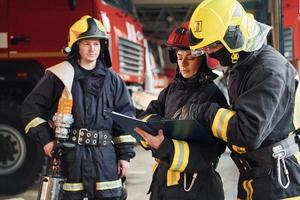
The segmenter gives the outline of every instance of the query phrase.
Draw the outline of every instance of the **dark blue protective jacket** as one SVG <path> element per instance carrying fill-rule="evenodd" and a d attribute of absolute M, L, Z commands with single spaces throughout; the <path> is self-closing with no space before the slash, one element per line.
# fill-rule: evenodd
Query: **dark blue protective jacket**
<path fill-rule="evenodd" d="M 165 138 L 163 142 L 157 150 L 153 150 L 153 156 L 159 160 L 159 164 L 154 172 L 152 184 L 150 189 L 151 193 L 150 200 L 173 200 L 194 199 L 217 200 L 223 200 L 224 196 L 222 180 L 219 175 L 215 170 L 214 162 L 225 150 L 225 143 L 216 138 L 211 144 L 188 141 L 182 141 L 169 138 Z M 184 79 L 178 72 L 174 81 L 160 93 L 158 99 L 151 102 L 145 111 L 138 117 L 149 120 L 156 120 L 162 118 L 167 119 L 171 119 L 177 111 L 184 106 L 193 103 L 215 102 L 227 108 L 227 102 L 222 93 L 214 83 L 215 74 L 210 71 L 205 73 L 204 71 L 207 67 L 205 62 L 202 62 L 201 71 L 194 78 L 188 79 Z M 190 191 L 185 191 L 185 189 L 189 189 L 191 185 Z M 196 178 L 192 177 L 197 174 Z"/>
<path fill-rule="evenodd" d="M 85 70 L 77 64 L 72 63 L 75 73 L 72 87 L 73 103 L 72 112 L 74 119 L 71 129 L 77 129 L 84 128 L 94 131 L 105 130 L 109 131 L 113 139 L 109 146 L 94 146 L 80 145 L 76 144 L 75 148 L 66 149 L 62 159 L 63 174 L 68 179 L 64 185 L 64 199 L 80 199 L 86 196 L 90 198 L 97 198 L 118 197 L 121 193 L 121 181 L 118 174 L 117 165 L 118 160 L 130 160 L 135 154 L 133 149 L 134 139 L 125 133 L 114 123 L 112 119 L 105 114 L 103 110 L 114 111 L 130 116 L 134 116 L 134 108 L 128 91 L 123 81 L 113 72 L 104 66 L 101 62 L 97 62 L 97 66 L 92 70 Z M 50 120 L 56 111 L 58 102 L 64 88 L 63 84 L 52 72 L 47 72 L 38 84 L 25 100 L 23 104 L 23 117 L 25 125 L 29 123 L 37 117 L 47 120 Z M 43 146 L 54 139 L 54 132 L 47 123 L 42 123 L 37 126 L 29 129 L 28 134 L 35 140 Z"/>

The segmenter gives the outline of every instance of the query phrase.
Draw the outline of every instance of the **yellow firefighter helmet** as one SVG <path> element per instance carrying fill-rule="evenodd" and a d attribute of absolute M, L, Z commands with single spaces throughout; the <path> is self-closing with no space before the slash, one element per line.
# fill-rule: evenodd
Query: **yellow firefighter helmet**
<path fill-rule="evenodd" d="M 266 40 L 266 36 L 271 28 L 264 24 L 257 22 L 253 17 L 253 15 L 247 13 L 238 1 L 234 0 L 205 0 L 198 5 L 191 17 L 189 26 L 190 32 L 190 45 L 191 50 L 195 50 L 200 49 L 216 42 L 221 42 L 224 46 L 231 54 L 243 51 L 249 52 L 254 51 L 260 48 Z"/>
<path fill-rule="evenodd" d="M 91 17 L 91 16 L 86 15 L 82 17 L 71 26 L 69 30 L 68 47 L 67 46 L 68 50 L 66 48 L 66 52 L 70 52 L 74 43 L 81 39 L 90 38 L 108 39 L 108 36 L 104 27 L 102 23 L 96 19 Z"/>

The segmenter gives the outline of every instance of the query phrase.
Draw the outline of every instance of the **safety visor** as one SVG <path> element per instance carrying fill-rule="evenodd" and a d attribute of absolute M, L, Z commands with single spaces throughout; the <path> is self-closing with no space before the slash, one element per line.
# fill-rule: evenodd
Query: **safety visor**
<path fill-rule="evenodd" d="M 192 50 L 192 55 L 193 57 L 197 57 L 202 55 L 204 54 L 208 54 L 208 52 L 212 51 L 210 50 L 216 47 L 220 44 L 223 44 L 219 41 L 215 41 L 217 42 L 214 42 L 206 46 L 199 48 L 195 50 Z"/>

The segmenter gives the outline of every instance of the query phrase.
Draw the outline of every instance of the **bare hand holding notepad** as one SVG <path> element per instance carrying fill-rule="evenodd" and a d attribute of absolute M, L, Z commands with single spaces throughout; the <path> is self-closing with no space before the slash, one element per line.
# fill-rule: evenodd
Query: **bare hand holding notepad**
<path fill-rule="evenodd" d="M 209 130 L 203 126 L 195 120 L 179 120 L 173 119 L 167 120 L 151 121 L 145 122 L 141 120 L 121 114 L 122 113 L 104 111 L 119 125 L 123 130 L 129 133 L 138 140 L 143 140 L 143 138 L 132 129 L 138 127 L 148 132 L 153 135 L 156 135 L 159 129 L 162 129 L 164 134 L 166 138 L 181 140 L 197 142 L 208 143 L 212 142 L 213 138 Z"/>

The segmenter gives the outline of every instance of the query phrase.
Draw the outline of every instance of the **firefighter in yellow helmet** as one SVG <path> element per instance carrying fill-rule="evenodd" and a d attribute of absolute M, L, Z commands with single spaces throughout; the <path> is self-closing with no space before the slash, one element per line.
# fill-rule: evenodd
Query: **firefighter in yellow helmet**
<path fill-rule="evenodd" d="M 266 43 L 266 37 L 270 29 L 267 25 L 257 22 L 254 18 L 247 14 L 239 2 L 235 0 L 205 0 L 198 5 L 191 18 L 189 26 L 190 34 L 190 47 L 195 54 L 205 53 L 218 60 L 224 66 L 228 66 L 229 70 L 228 87 L 231 108 L 227 109 L 215 103 L 193 104 L 187 107 L 181 114 L 182 118 L 196 119 L 204 125 L 210 127 L 214 136 L 225 141 L 232 152 L 231 156 L 239 170 L 240 174 L 238 184 L 238 199 L 271 199 L 300 198 L 300 182 L 299 123 L 300 116 L 294 113 L 295 108 L 300 105 L 300 100 L 295 98 L 295 94 L 299 87 L 298 74 L 292 65 L 278 52 Z"/>
<path fill-rule="evenodd" d="M 62 173 L 65 179 L 62 199 L 67 200 L 77 200 L 85 198 L 91 199 L 101 199 L 120 200 L 123 190 L 121 178 L 126 176 L 129 166 L 129 160 L 135 156 L 133 148 L 135 140 L 114 124 L 112 119 L 107 116 L 104 111 L 116 111 L 133 117 L 135 111 L 128 91 L 123 81 L 110 69 L 111 65 L 108 49 L 108 37 L 103 26 L 98 20 L 88 16 L 84 16 L 71 26 L 69 33 L 69 41 L 67 50 L 68 56 L 65 61 L 47 69 L 45 75 L 24 101 L 22 109 L 23 119 L 26 133 L 41 145 L 46 155 L 52 158 L 56 143 L 72 143 L 73 148 L 64 148 L 61 160 Z M 53 119 L 55 131 L 51 128 L 47 122 Z"/>
<path fill-rule="evenodd" d="M 225 150 L 226 144 L 221 140 L 216 138 L 210 143 L 202 143 L 195 141 L 184 141 L 171 138 L 165 138 L 161 131 L 157 136 L 153 136 L 141 129 L 137 128 L 135 130 L 143 137 L 145 141 L 140 143 L 147 149 L 151 148 L 153 157 L 159 160 L 156 166 L 152 182 L 150 188 L 150 200 L 190 200 L 194 199 L 217 200 L 224 200 L 224 194 L 222 181 L 215 169 L 215 162 L 218 158 Z M 139 117 L 147 121 L 154 120 L 177 118 L 181 112 L 183 105 L 188 105 L 194 102 L 202 103 L 205 102 L 215 102 L 225 107 L 227 106 L 227 102 L 225 98 L 213 81 L 217 76 L 209 69 L 206 55 L 192 55 L 189 48 L 188 35 L 188 21 L 172 31 L 169 36 L 167 42 L 171 62 L 177 63 L 177 72 L 173 82 L 166 87 L 159 95 L 158 99 L 151 101 L 147 108 Z"/>

